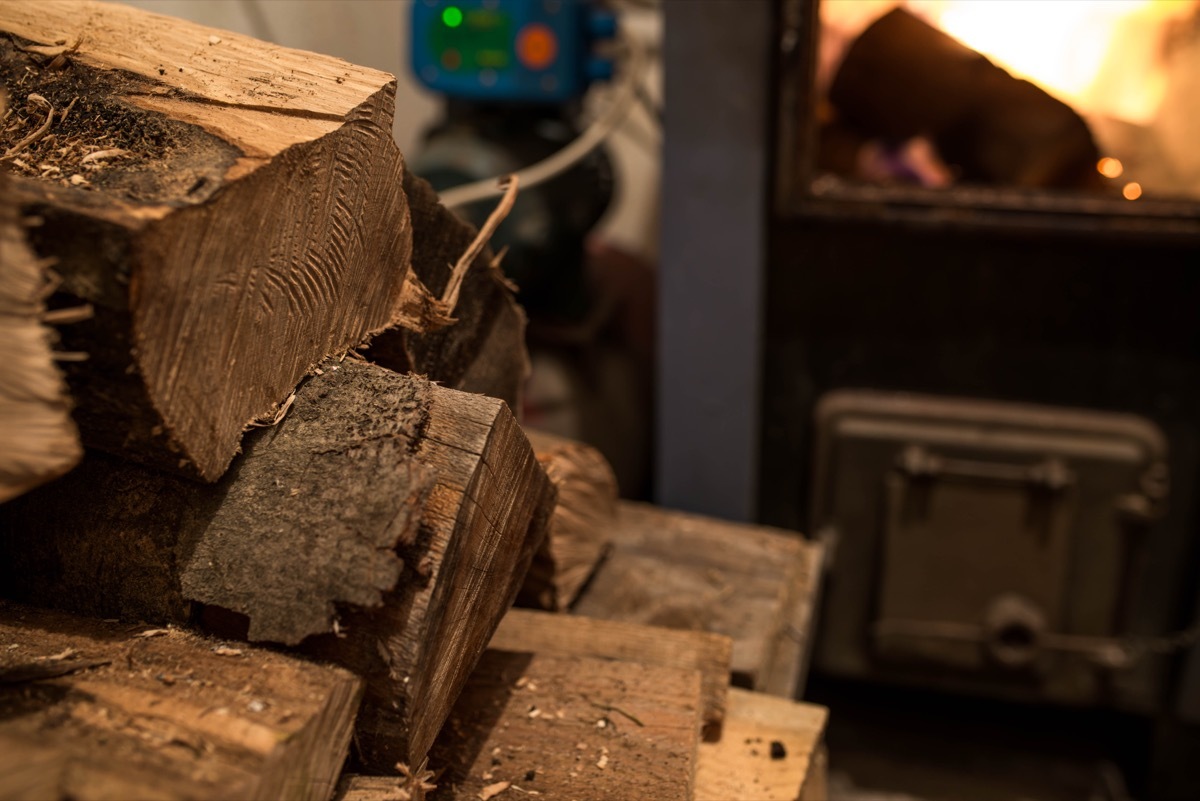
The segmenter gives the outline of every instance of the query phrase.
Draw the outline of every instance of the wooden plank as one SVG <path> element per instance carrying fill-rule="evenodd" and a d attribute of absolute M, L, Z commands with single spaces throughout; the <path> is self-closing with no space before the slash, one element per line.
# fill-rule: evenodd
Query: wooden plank
<path fill-rule="evenodd" d="M 0 584 L 19 599 L 101 616 L 185 623 L 202 603 L 201 622 L 230 636 L 291 644 L 368 677 L 368 688 L 356 738 L 360 759 L 378 771 L 395 771 L 397 763 L 419 764 L 500 619 L 513 601 L 548 523 L 554 490 L 507 407 L 498 400 L 436 387 L 423 379 L 351 360 L 330 364 L 298 390 L 287 418 L 251 436 L 235 468 L 215 485 L 204 485 L 97 454 L 66 478 L 0 507 Z"/>
<path fill-rule="evenodd" d="M 719 739 L 729 683 L 732 642 L 727 636 L 699 632 L 675 630 L 616 621 L 597 620 L 576 615 L 566 615 L 513 608 L 502 620 L 489 645 L 492 649 L 560 656 L 576 656 L 697 670 L 701 673 L 703 737 L 707 740 Z"/>
<path fill-rule="evenodd" d="M 549 434 L 526 429 L 527 434 L 538 458 L 557 489 L 557 501 L 546 539 L 536 555 L 518 600 L 520 605 L 558 611 L 567 609 L 593 574 L 610 547 L 610 532 L 616 522 L 618 498 L 617 481 L 610 465 L 599 451 L 586 444 Z"/>
<path fill-rule="evenodd" d="M 816 750 L 812 756 L 807 776 L 800 794 L 800 801 L 828 801 L 829 797 L 828 762 L 828 749 L 823 743 Z"/>
<path fill-rule="evenodd" d="M 820 543 L 803 540 L 805 554 L 794 576 L 788 583 L 790 593 L 784 604 L 781 616 L 782 625 L 780 634 L 776 639 L 774 652 L 766 670 L 759 691 L 791 699 L 802 698 L 812 654 L 817 608 L 824 584 L 825 560 L 825 547 Z"/>
<path fill-rule="evenodd" d="M 51 759 L 43 776 L 58 778 L 50 796 L 43 781 L 35 796 L 77 800 L 129 798 L 186 799 L 325 799 L 330 797 L 349 746 L 355 712 L 362 693 L 362 681 L 343 669 L 314 664 L 278 653 L 205 639 L 178 629 L 153 629 L 82 618 L 0 602 L 0 739 L 22 741 L 33 755 L 53 754 L 65 765 L 56 770 Z M 5 771 L 0 775 L 0 798 L 18 797 L 20 777 Z"/>
<path fill-rule="evenodd" d="M 59 798 L 68 761 L 64 753 L 49 747 L 32 744 L 27 740 L 0 733 L 0 797 L 8 801 L 42 801 Z"/>
<path fill-rule="evenodd" d="M 355 774 L 346 774 L 341 778 L 334 797 L 336 801 L 399 801 L 406 798 L 400 792 L 408 789 L 403 778 L 394 776 L 371 776 Z M 410 793 L 409 801 L 418 801 L 422 796 Z"/>
<path fill-rule="evenodd" d="M 438 797 L 476 801 L 488 792 L 502 791 L 501 800 L 525 797 L 520 791 L 536 791 L 544 798 L 583 801 L 634 798 L 650 801 L 684 801 L 692 797 L 701 705 L 700 673 L 693 670 L 579 657 L 563 657 L 490 650 L 485 653 L 434 748 L 430 762 L 431 770 L 446 769 L 439 780 Z"/>
<path fill-rule="evenodd" d="M 732 687 L 730 694 L 724 734 L 719 742 L 701 744 L 698 756 L 695 801 L 798 801 L 807 791 L 809 799 L 825 798 L 814 795 L 823 781 L 824 764 L 818 757 L 828 716 L 826 708 Z"/>
<path fill-rule="evenodd" d="M 790 698 L 797 694 L 808 658 L 813 606 L 821 564 L 821 547 L 792 532 L 752 525 L 736 524 L 632 502 L 621 502 L 613 538 L 615 547 L 573 609 L 584 616 L 675 628 L 700 630 L 727 635 L 733 639 L 733 684 Z"/>

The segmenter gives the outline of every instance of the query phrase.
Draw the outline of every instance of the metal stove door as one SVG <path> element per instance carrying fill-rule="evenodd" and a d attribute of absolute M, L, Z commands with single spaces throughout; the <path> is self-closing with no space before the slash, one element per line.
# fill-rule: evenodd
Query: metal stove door
<path fill-rule="evenodd" d="M 1036 669 L 1047 635 L 1062 630 L 1076 505 L 1076 475 L 1061 461 L 1052 457 L 1026 463 L 974 460 L 947 456 L 914 444 L 901 451 L 885 481 L 883 568 L 873 639 L 877 657 L 932 662 L 944 667 L 976 671 L 989 668 Z"/>

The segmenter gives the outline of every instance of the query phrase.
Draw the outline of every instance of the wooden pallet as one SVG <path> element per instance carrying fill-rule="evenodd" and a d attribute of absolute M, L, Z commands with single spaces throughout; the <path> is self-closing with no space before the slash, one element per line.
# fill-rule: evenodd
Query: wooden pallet
<path fill-rule="evenodd" d="M 736 524 L 636 503 L 621 502 L 612 536 L 614 548 L 572 610 L 583 616 L 674 628 L 704 630 L 733 638 L 733 684 L 787 698 L 795 698 L 803 684 L 809 657 L 813 613 L 820 582 L 822 547 L 791 532 L 752 525 Z"/>

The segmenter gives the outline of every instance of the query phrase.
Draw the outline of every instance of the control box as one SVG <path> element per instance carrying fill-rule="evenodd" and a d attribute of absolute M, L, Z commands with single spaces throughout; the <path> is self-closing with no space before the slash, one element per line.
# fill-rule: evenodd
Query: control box
<path fill-rule="evenodd" d="M 615 37 L 616 16 L 587 0 L 415 0 L 412 12 L 412 67 L 419 81 L 429 89 L 452 97 L 491 101 L 543 103 L 562 103 L 583 95 L 591 82 L 612 77 L 613 61 L 595 52 L 597 43 Z"/>

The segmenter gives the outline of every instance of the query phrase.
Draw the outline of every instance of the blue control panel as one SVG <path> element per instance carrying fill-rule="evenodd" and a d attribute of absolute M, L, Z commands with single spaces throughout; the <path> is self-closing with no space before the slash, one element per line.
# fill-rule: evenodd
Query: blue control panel
<path fill-rule="evenodd" d="M 583 95 L 592 81 L 612 78 L 613 62 L 595 53 L 595 44 L 616 35 L 615 15 L 586 0 L 415 0 L 412 15 L 412 67 L 419 81 L 432 90 L 453 97 L 495 101 L 561 103 Z"/>

